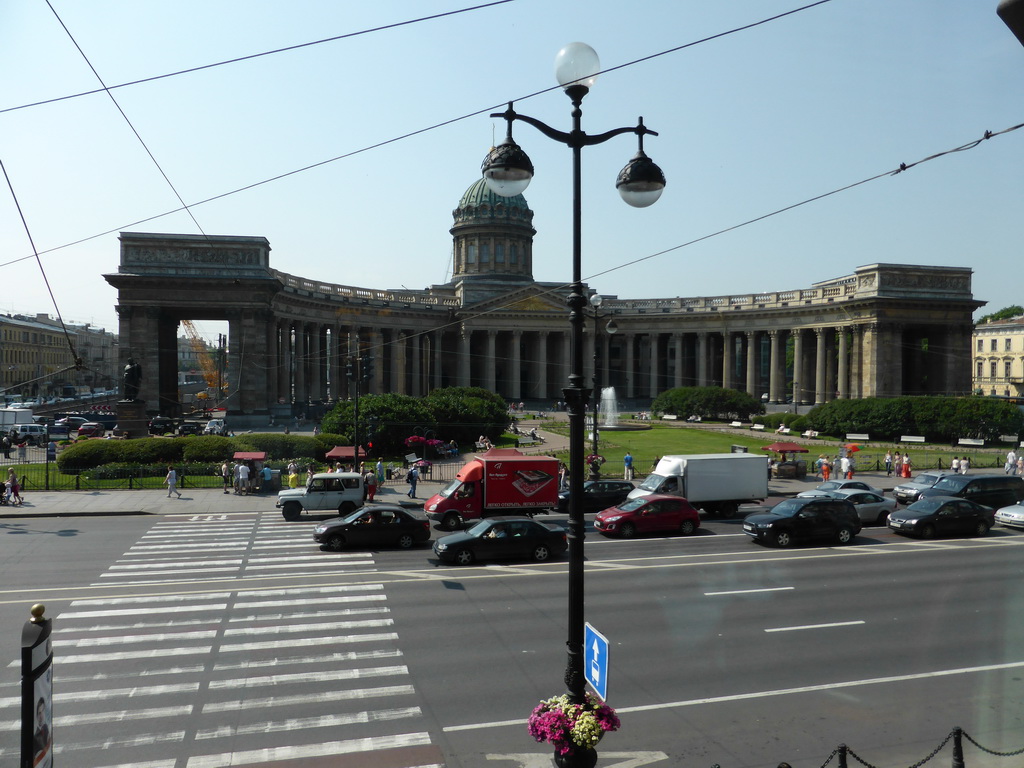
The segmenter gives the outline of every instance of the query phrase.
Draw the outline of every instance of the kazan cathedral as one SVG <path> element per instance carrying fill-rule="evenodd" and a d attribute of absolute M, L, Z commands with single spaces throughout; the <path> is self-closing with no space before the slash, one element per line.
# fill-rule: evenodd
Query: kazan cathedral
<path fill-rule="evenodd" d="M 271 267 L 269 242 L 263 237 L 201 236 L 123 232 L 118 271 L 104 277 L 117 291 L 121 364 L 134 357 L 144 370 L 139 397 L 149 414 L 177 414 L 177 341 L 181 320 L 218 320 L 228 322 L 228 408 L 235 424 L 256 423 L 355 394 L 348 373 L 352 365 L 362 394 L 391 392 L 420 395 L 440 386 L 478 386 L 498 393 L 509 401 L 551 404 L 567 384 L 570 338 L 565 285 L 533 280 L 533 215 L 524 196 L 498 197 L 479 179 L 466 190 L 453 213 L 453 268 L 450 282 L 421 291 L 360 288 L 284 273 Z M 742 390 L 771 403 L 820 404 L 837 398 L 968 393 L 971 389 L 971 340 L 974 310 L 983 304 L 971 295 L 971 269 L 875 263 L 823 282 L 784 291 L 689 298 L 625 298 L 601 296 L 587 312 L 584 355 L 588 387 L 615 387 L 619 397 L 641 407 L 667 388 L 708 384 Z"/>

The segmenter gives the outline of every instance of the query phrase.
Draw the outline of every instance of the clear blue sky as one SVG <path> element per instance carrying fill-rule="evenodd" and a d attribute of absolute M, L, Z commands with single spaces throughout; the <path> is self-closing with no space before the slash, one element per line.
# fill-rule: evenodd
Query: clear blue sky
<path fill-rule="evenodd" d="M 647 139 L 646 150 L 667 174 L 668 186 L 659 204 L 639 211 L 622 204 L 614 188 L 615 175 L 636 149 L 632 135 L 584 151 L 584 273 L 598 291 L 627 298 L 715 295 L 800 288 L 874 262 L 969 266 L 975 270 L 973 290 L 989 311 L 1021 301 L 1020 221 L 1024 207 L 1024 129 L 718 237 L 617 270 L 625 264 L 975 139 L 1024 121 L 1024 50 L 995 14 L 996 0 L 833 0 L 810 10 L 603 75 L 584 103 L 584 129 L 591 133 L 634 124 L 638 115 L 661 136 Z M 186 203 L 198 201 L 515 99 L 516 109 L 568 130 L 570 105 L 560 90 L 522 99 L 555 84 L 551 65 L 560 46 L 578 39 L 591 44 L 607 69 L 800 7 L 800 0 L 649 0 L 643 3 L 516 0 L 504 4 L 113 91 L 118 101 Z M 272 245 L 271 266 L 303 277 L 373 288 L 422 288 L 450 277 L 452 209 L 479 173 L 480 162 L 503 125 L 484 113 L 192 209 L 206 234 L 266 236 Z M 112 233 L 45 254 L 41 259 L 64 318 L 116 328 L 115 293 L 100 276 L 118 268 L 117 230 L 197 233 L 185 212 L 133 225 L 180 205 L 106 94 L 0 113 L 0 153 L 38 248 L 45 251 L 113 229 Z M 362 3 L 301 0 L 150 3 L 134 0 L 50 1 L 107 85 L 469 7 L 455 0 Z M 25 0 L 0 4 L 0 110 L 96 88 L 95 78 L 45 1 Z M 546 282 L 569 279 L 570 156 L 568 150 L 521 123 L 514 132 L 538 169 L 526 196 L 535 214 L 535 277 Z M 0 190 L 2 312 L 54 312 L 40 272 L 31 250 L 6 184 Z"/>

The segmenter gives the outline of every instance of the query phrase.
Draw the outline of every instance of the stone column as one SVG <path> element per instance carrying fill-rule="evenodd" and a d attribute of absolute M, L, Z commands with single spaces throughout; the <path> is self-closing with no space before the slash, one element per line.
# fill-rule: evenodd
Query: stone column
<path fill-rule="evenodd" d="M 655 398 L 659 392 L 659 385 L 660 359 L 659 351 L 660 339 L 660 333 L 652 332 L 648 335 L 649 345 L 648 349 L 649 357 L 649 377 L 648 394 L 651 399 Z"/>
<path fill-rule="evenodd" d="M 673 336 L 675 355 L 674 387 L 679 388 L 684 386 L 683 379 L 683 365 L 684 341 L 682 333 L 675 333 Z"/>
<path fill-rule="evenodd" d="M 268 408 L 277 402 L 278 396 L 279 371 L 281 366 L 278 343 L 278 322 L 276 317 L 273 313 L 268 311 L 264 329 L 265 336 L 264 341 L 267 362 L 265 398 Z"/>
<path fill-rule="evenodd" d="M 322 353 L 321 336 L 322 327 L 315 323 L 309 326 L 309 372 L 308 389 L 310 400 L 317 401 L 322 399 L 321 376 Z"/>
<path fill-rule="evenodd" d="M 293 399 L 292 379 L 293 367 L 292 334 L 292 321 L 284 320 L 279 325 L 279 342 L 281 365 L 279 372 L 279 396 L 286 403 L 291 403 Z"/>
<path fill-rule="evenodd" d="M 624 335 L 626 346 L 625 364 L 626 382 L 626 397 L 630 399 L 636 397 L 634 384 L 635 374 L 635 359 L 634 355 L 635 339 L 635 334 L 628 332 Z"/>
<path fill-rule="evenodd" d="M 757 355 L 756 357 L 758 335 L 757 337 L 757 331 L 746 331 L 746 389 L 747 393 L 754 397 L 758 397 L 757 386 Z"/>
<path fill-rule="evenodd" d="M 734 358 L 733 335 L 731 331 L 723 331 L 722 336 L 723 349 L 722 362 L 722 389 L 733 389 L 733 380 Z"/>
<path fill-rule="evenodd" d="M 393 366 L 393 372 L 392 391 L 402 394 L 409 394 L 407 377 L 409 349 L 407 332 L 402 329 L 395 329 L 394 334 L 395 342 L 393 348 L 395 352 Z"/>
<path fill-rule="evenodd" d="M 814 329 L 816 336 L 816 354 L 815 395 L 814 404 L 820 404 L 825 403 L 828 399 L 826 391 L 827 385 L 827 334 L 829 329 L 819 327 Z"/>
<path fill-rule="evenodd" d="M 792 398 L 794 404 L 801 404 L 804 400 L 804 391 L 806 384 L 804 377 L 804 347 L 803 345 L 804 333 L 802 329 L 792 329 L 794 345 L 793 366 L 793 381 Z"/>
<path fill-rule="evenodd" d="M 471 343 L 472 331 L 464 326 L 460 330 L 458 341 L 459 346 L 458 361 L 458 386 L 463 387 L 467 387 L 471 386 Z"/>
<path fill-rule="evenodd" d="M 433 341 L 432 348 L 434 360 L 431 380 L 433 389 L 440 389 L 443 385 L 443 349 L 444 335 L 443 331 L 438 330 L 431 333 Z"/>
<path fill-rule="evenodd" d="M 518 402 L 521 398 L 521 355 L 522 331 L 518 330 L 511 331 L 510 348 L 510 353 L 508 361 L 509 368 L 508 397 L 512 400 Z"/>
<path fill-rule="evenodd" d="M 548 398 L 548 379 L 547 356 L 548 332 L 537 332 L 537 338 L 536 361 L 536 375 L 535 379 L 537 387 L 536 397 L 542 399 Z"/>
<path fill-rule="evenodd" d="M 769 400 L 773 403 L 780 403 L 784 398 L 784 355 L 782 348 L 783 331 L 776 329 L 772 329 L 768 331 L 770 339 L 769 390 Z"/>
<path fill-rule="evenodd" d="M 483 387 L 491 392 L 497 392 L 496 371 L 496 352 L 497 332 L 493 330 L 488 330 L 484 332 L 485 334 L 485 345 L 484 378 Z"/>
<path fill-rule="evenodd" d="M 838 379 L 837 384 L 838 396 L 841 400 L 850 398 L 849 382 L 848 337 L 847 339 L 848 328 L 841 326 L 838 330 L 838 368 L 837 375 Z"/>
<path fill-rule="evenodd" d="M 306 370 L 308 364 L 306 327 L 304 323 L 296 322 L 294 329 L 295 338 L 294 345 L 294 373 L 295 401 L 304 405 L 309 400 Z"/>
<path fill-rule="evenodd" d="M 709 386 L 708 367 L 708 332 L 704 331 L 697 331 L 697 346 L 696 350 L 697 362 L 697 386 Z"/>

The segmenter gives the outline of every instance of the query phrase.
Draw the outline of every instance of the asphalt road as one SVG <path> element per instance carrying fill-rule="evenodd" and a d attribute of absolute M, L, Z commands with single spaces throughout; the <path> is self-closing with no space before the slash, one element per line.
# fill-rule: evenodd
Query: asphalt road
<path fill-rule="evenodd" d="M 529 739 L 523 720 L 538 699 L 562 692 L 565 661 L 566 562 L 461 568 L 437 564 L 429 551 L 323 553 L 310 542 L 311 518 L 288 524 L 267 508 L 220 515 L 183 508 L 177 515 L 4 519 L 0 529 L 0 641 L 8 660 L 0 677 L 0 764 L 10 764 L 17 747 L 17 644 L 29 604 L 42 600 L 56 618 L 58 764 L 87 768 L 199 768 L 232 764 L 296 768 L 336 765 L 385 768 L 550 765 L 550 749 Z M 840 742 L 875 765 L 908 765 L 923 759 L 958 725 L 991 749 L 1010 750 L 1023 746 L 1024 589 L 1019 576 L 1024 535 L 998 528 L 984 538 L 921 543 L 868 527 L 852 546 L 770 550 L 746 540 L 735 521 L 711 521 L 696 536 L 621 541 L 587 538 L 587 619 L 611 640 L 609 699 L 622 716 L 623 729 L 601 742 L 602 767 L 651 765 L 821 766 Z M 1004 765 L 968 746 L 967 766 Z"/>

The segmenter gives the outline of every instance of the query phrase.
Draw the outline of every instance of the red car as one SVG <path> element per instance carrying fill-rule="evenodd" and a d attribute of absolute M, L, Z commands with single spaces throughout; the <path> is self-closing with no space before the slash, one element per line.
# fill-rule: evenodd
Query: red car
<path fill-rule="evenodd" d="M 78 437 L 103 437 L 105 434 L 105 427 L 103 424 L 96 422 L 87 422 L 79 425 L 77 431 Z"/>
<path fill-rule="evenodd" d="M 654 494 L 627 500 L 617 506 L 602 511 L 595 518 L 595 529 L 603 535 L 630 538 L 642 533 L 664 533 L 677 532 L 687 536 L 693 534 L 700 525 L 699 512 L 685 499 L 675 496 Z"/>

